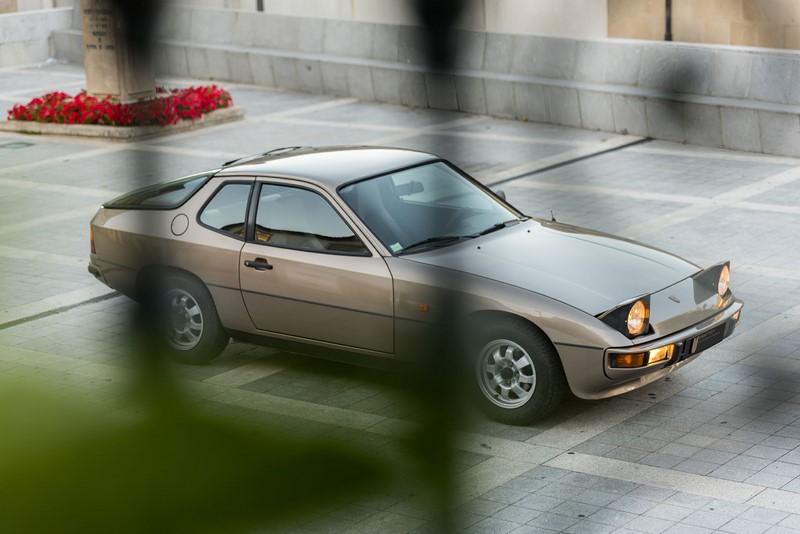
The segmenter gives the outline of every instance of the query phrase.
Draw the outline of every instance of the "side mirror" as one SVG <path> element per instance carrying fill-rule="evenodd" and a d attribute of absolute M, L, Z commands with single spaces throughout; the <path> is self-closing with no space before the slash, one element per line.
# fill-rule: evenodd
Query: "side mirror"
<path fill-rule="evenodd" d="M 506 201 L 506 195 L 504 191 L 502 190 L 498 190 L 494 193 L 498 196 L 503 200 Z"/>

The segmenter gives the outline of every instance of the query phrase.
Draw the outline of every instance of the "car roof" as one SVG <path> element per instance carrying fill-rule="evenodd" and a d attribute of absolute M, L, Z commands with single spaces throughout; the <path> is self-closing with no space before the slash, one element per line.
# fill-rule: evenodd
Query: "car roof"
<path fill-rule="evenodd" d="M 353 146 L 336 146 L 332 147 L 287 147 L 225 163 L 218 176 L 248 174 L 303 178 L 315 181 L 334 189 L 343 184 L 360 179 L 440 159 L 439 157 L 428 153 L 412 150 L 381 147 Z"/>

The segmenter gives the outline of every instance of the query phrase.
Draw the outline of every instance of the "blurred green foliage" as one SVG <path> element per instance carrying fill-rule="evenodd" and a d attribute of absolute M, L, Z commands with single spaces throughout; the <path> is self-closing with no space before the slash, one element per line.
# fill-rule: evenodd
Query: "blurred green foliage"
<path fill-rule="evenodd" d="M 0 533 L 173 533 L 236 532 L 310 512 L 322 504 L 335 503 L 375 489 L 387 481 L 388 471 L 352 448 L 317 440 L 309 442 L 273 435 L 268 431 L 202 415 L 175 398 L 148 405 L 139 401 L 133 410 L 114 413 L 69 402 L 31 386 L 3 384 L 0 388 L 0 421 L 3 429 L 0 444 Z"/>

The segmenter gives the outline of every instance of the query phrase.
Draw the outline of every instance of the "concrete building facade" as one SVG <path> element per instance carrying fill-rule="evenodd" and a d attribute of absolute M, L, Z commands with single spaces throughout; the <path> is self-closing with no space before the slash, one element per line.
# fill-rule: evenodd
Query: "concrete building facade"
<path fill-rule="evenodd" d="M 663 40 L 665 36 L 666 0 L 466 0 L 468 6 L 458 25 L 464 29 L 503 33 L 519 33 L 595 39 L 608 37 L 632 39 Z M 679 42 L 733 45 L 800 50 L 800 3 L 796 0 L 672 0 L 672 39 Z M 390 0 L 187 0 L 180 2 L 188 6 L 243 11 L 255 11 L 260 7 L 267 14 L 390 24 L 414 25 L 417 21 L 407 1 Z M 14 12 L 72 6 L 74 0 L 0 0 L 0 14 Z"/>
<path fill-rule="evenodd" d="M 492 0 L 479 1 L 482 17 L 466 15 L 456 36 L 458 53 L 453 70 L 433 73 L 426 65 L 421 29 L 411 24 L 410 12 L 396 12 L 404 24 L 354 19 L 389 15 L 375 7 L 390 0 L 357 0 L 343 2 L 325 1 L 331 11 L 305 17 L 237 10 L 229 6 L 214 8 L 172 4 L 166 8 L 158 36 L 157 69 L 160 73 L 202 79 L 245 83 L 426 108 L 445 109 L 718 147 L 800 157 L 800 51 L 637 40 L 580 38 L 484 29 L 481 25 L 503 26 L 491 13 Z M 0 61 L 4 65 L 34 63 L 50 56 L 77 62 L 83 59 L 80 18 L 70 7 L 0 16 Z M 293 3 L 295 9 L 312 9 L 320 0 L 306 0 Z M 359 10 L 362 1 L 377 11 Z M 273 8 L 286 4 L 264 1 Z"/>
<path fill-rule="evenodd" d="M 796 0 L 672 0 L 672 31 L 674 40 L 684 42 L 733 45 L 789 49 L 795 50 L 800 49 L 800 3 Z M 608 37 L 663 40 L 665 32 L 665 0 L 607 0 L 608 10 Z"/>

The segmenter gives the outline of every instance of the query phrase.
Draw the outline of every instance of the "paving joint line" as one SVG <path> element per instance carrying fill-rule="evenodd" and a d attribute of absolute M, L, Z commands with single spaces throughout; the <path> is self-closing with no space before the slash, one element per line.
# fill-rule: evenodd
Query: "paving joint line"
<path fill-rule="evenodd" d="M 95 148 L 88 148 L 84 151 L 76 153 L 64 154 L 48 158 L 40 159 L 31 162 L 23 163 L 0 169 L 0 175 L 13 174 L 26 170 L 38 167 L 67 162 L 71 162 L 84 159 L 91 158 L 125 150 L 126 146 L 122 145 L 108 146 L 103 145 Z"/>
<path fill-rule="evenodd" d="M 647 234 L 658 231 L 677 223 L 697 218 L 712 212 L 732 205 L 736 205 L 760 194 L 765 193 L 786 185 L 800 181 L 800 166 L 795 166 L 786 170 L 743 186 L 736 187 L 719 195 L 710 198 L 708 203 L 701 207 L 694 205 L 672 211 L 643 223 L 638 223 L 632 226 L 617 231 L 617 235 L 622 235 L 629 238 L 638 239 Z"/>
<path fill-rule="evenodd" d="M 501 185 L 507 183 L 517 180 L 537 175 L 546 172 L 587 160 L 607 154 L 633 147 L 651 142 L 652 138 L 640 138 L 624 144 L 608 148 L 566 160 L 554 163 L 550 165 L 514 176 L 502 179 L 491 184 L 493 186 Z"/>
<path fill-rule="evenodd" d="M 487 140 L 534 145 L 562 146 L 581 147 L 590 147 L 609 139 L 621 136 L 618 134 L 610 134 L 601 141 L 596 139 L 565 139 L 551 138 L 539 136 L 526 136 L 499 134 L 484 132 L 462 131 L 442 131 L 440 135 L 466 139 Z"/>
<path fill-rule="evenodd" d="M 411 137 L 425 135 L 442 135 L 447 129 L 479 123 L 486 120 L 488 118 L 483 116 L 470 115 L 465 117 L 443 122 L 421 126 L 414 128 L 404 128 L 396 133 L 377 138 L 371 140 L 369 144 L 378 145 L 387 145 Z"/>
<path fill-rule="evenodd" d="M 34 321 L 43 318 L 58 314 L 83 306 L 101 302 L 122 296 L 122 294 L 115 292 L 110 293 L 91 298 L 83 301 L 55 308 L 0 324 L 0 331 L 22 324 Z"/>
<path fill-rule="evenodd" d="M 761 153 L 734 152 L 724 149 L 716 149 L 699 145 L 692 145 L 687 149 L 687 145 L 679 145 L 683 150 L 673 149 L 663 145 L 668 144 L 674 144 L 673 142 L 658 140 L 654 140 L 653 146 L 641 147 L 636 148 L 633 150 L 640 153 L 673 156 L 687 158 L 698 158 L 716 160 L 749 162 L 760 164 L 767 164 L 797 166 L 800 159 L 787 156 L 779 156 Z"/>
<path fill-rule="evenodd" d="M 83 257 L 71 256 L 35 250 L 13 247 L 0 244 L 0 258 L 7 258 L 12 259 L 47 263 L 53 265 L 57 265 L 86 268 L 87 258 Z"/>
<path fill-rule="evenodd" d="M 682 195 L 666 193 L 655 193 L 644 191 L 615 189 L 608 187 L 599 187 L 581 184 L 569 184 L 554 182 L 528 181 L 513 185 L 518 187 L 565 192 L 571 192 L 585 195 L 590 194 L 640 200 L 648 200 L 704 207 L 711 207 L 716 208 L 720 203 L 712 197 L 705 198 L 696 196 L 692 197 Z M 773 213 L 783 213 L 793 215 L 800 214 L 800 206 L 780 205 L 752 202 L 743 200 L 732 202 L 729 206 L 748 210 Z"/>
<path fill-rule="evenodd" d="M 96 188 L 92 188 L 38 181 L 7 178 L 2 177 L 3 170 L 0 170 L 0 185 L 11 188 L 41 191 L 45 191 L 55 193 L 107 199 L 121 195 L 122 192 L 111 190 Z"/>
<path fill-rule="evenodd" d="M 212 131 L 217 133 L 244 125 L 252 125 L 267 122 L 273 119 L 300 115 L 326 109 L 349 105 L 359 101 L 354 98 L 333 98 L 304 106 L 278 111 L 273 111 L 258 115 L 252 116 L 246 114 L 242 120 L 215 125 L 213 129 L 201 128 L 173 134 L 166 138 L 174 141 L 190 139 L 194 137 L 207 134 Z M 159 139 L 142 140 L 142 144 L 160 144 L 165 138 Z"/>
<path fill-rule="evenodd" d="M 60 222 L 79 217 L 92 217 L 98 208 L 97 204 L 61 213 L 57 213 L 26 221 L 11 224 L 0 227 L 0 236 L 11 234 L 22 231 L 28 231 L 33 227 Z"/>
<path fill-rule="evenodd" d="M 667 193 L 657 193 L 645 191 L 623 190 L 606 187 L 601 187 L 582 184 L 569 184 L 557 182 L 528 181 L 513 185 L 529 189 L 538 189 L 581 194 L 592 194 L 600 196 L 611 196 L 629 199 L 644 200 L 682 204 L 700 205 L 712 202 L 710 198 L 703 198 L 696 196 L 679 195 Z"/>

